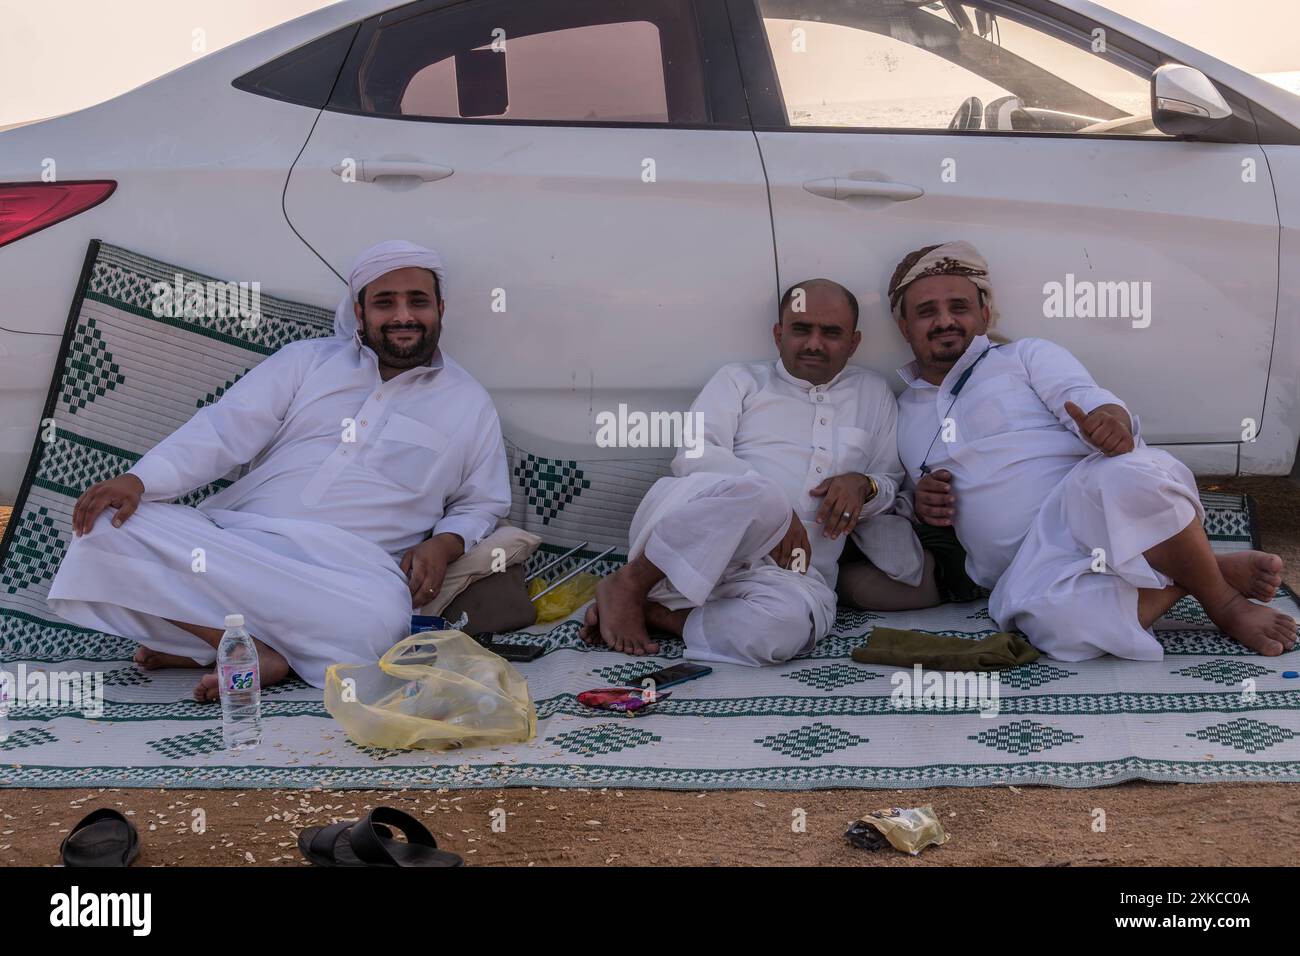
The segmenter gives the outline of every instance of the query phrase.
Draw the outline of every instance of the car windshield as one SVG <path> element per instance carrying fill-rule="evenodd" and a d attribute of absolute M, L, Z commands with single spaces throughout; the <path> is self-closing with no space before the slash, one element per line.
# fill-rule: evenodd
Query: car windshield
<path fill-rule="evenodd" d="M 1098 99 L 1125 115 L 1133 117 L 1149 116 L 1150 96 L 1148 83 L 1131 72 L 1103 59 L 1089 48 L 1077 47 L 1030 27 L 979 9 L 972 4 L 934 1 L 921 8 L 922 12 L 955 25 L 1021 59 L 997 64 L 999 70 L 980 72 L 978 56 L 960 64 L 988 81 L 1005 84 L 1005 92 L 1027 101 L 1043 83 L 1045 73 L 1057 80 L 1057 96 L 1066 95 L 1083 106 Z"/>

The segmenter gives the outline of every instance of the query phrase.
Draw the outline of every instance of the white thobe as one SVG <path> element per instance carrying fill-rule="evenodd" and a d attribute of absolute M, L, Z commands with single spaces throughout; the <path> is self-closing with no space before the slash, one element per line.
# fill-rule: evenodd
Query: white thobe
<path fill-rule="evenodd" d="M 725 366 L 709 381 L 690 409 L 703 418 L 702 454 L 692 458 L 685 448 L 673 460 L 674 477 L 659 480 L 641 504 L 630 530 L 631 556 L 644 553 L 667 574 L 650 596 L 672 608 L 697 608 L 687 619 L 684 637 L 689 658 L 760 665 L 793 657 L 826 634 L 835 620 L 834 586 L 845 538 L 828 539 L 815 519 L 823 500 L 809 493 L 826 479 L 845 473 L 870 474 L 876 481 L 879 493 L 863 506 L 857 536 L 864 551 L 895 577 L 917 583 L 923 568 L 921 550 L 905 519 L 883 514 L 893 506 L 902 471 L 896 452 L 896 404 L 883 378 L 852 365 L 826 384 L 817 386 L 795 377 L 779 361 Z M 812 551 L 805 574 L 781 568 L 767 555 L 784 534 L 794 512 L 806 527 Z"/>
<path fill-rule="evenodd" d="M 140 640 L 154 649 L 211 663 L 214 649 L 163 618 L 216 627 L 227 613 L 242 613 L 252 634 L 282 654 L 305 681 L 321 687 L 328 664 L 372 661 L 409 632 L 411 600 L 399 559 L 431 534 L 457 533 L 467 550 L 489 533 L 510 508 L 509 480 L 499 421 L 488 394 L 466 371 L 439 352 L 431 362 L 382 381 L 375 353 L 354 336 L 293 342 L 272 354 L 130 468 L 146 487 L 138 510 L 117 529 L 110 526 L 115 509 L 106 509 L 90 532 L 72 542 L 49 593 L 50 608 L 71 622 Z M 247 473 L 194 508 L 163 503 L 215 480 L 246 464 Z"/>
<path fill-rule="evenodd" d="M 1069 400 L 1088 413 L 1104 404 L 1125 405 L 1116 395 L 1100 387 L 1072 354 L 1047 340 L 1028 338 L 994 348 L 985 336 L 978 336 L 938 387 L 919 378 L 916 362 L 898 371 L 908 386 L 899 399 L 899 454 L 907 473 L 906 494 L 913 493 L 922 462 L 951 472 L 956 506 L 954 529 L 967 553 L 966 572 L 978 584 L 992 589 L 989 612 L 1000 628 L 1022 630 L 1041 651 L 1060 660 L 1082 660 L 1108 653 L 1135 659 L 1160 659 L 1161 649 L 1153 634 L 1137 623 L 1137 589 L 1168 587 L 1173 581 L 1149 566 L 1142 554 L 1203 516 L 1193 476 L 1177 459 L 1142 442 L 1138 417 L 1132 416 L 1136 450 L 1110 459 L 1088 444 L 1063 406 Z M 979 362 L 955 401 L 951 389 L 978 358 Z"/>

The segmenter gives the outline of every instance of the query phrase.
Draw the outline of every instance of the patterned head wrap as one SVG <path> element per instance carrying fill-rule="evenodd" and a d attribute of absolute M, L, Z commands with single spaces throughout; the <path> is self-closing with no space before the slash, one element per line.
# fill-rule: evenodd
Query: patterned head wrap
<path fill-rule="evenodd" d="M 908 254 L 895 269 L 888 288 L 891 310 L 895 318 L 902 318 L 902 297 L 909 285 L 921 278 L 938 275 L 958 275 L 970 279 L 983 293 L 985 303 L 989 306 L 991 315 L 995 316 L 988 264 L 972 245 L 964 241 L 955 241 L 926 247 Z"/>

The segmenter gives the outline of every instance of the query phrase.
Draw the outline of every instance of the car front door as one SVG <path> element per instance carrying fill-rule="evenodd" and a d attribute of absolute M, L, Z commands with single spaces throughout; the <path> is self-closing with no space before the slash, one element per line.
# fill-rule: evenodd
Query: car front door
<path fill-rule="evenodd" d="M 507 436 L 541 453 L 562 457 L 618 454 L 593 447 L 594 413 L 626 403 L 646 411 L 683 408 L 720 364 L 768 353 L 776 284 L 768 196 L 756 143 L 749 122 L 723 0 L 432 0 L 392 10 L 364 23 L 329 102 L 292 172 L 284 199 L 287 217 L 310 245 L 343 276 L 357 252 L 379 239 L 404 238 L 437 248 L 448 266 L 446 348 L 493 392 Z"/>
<path fill-rule="evenodd" d="M 1012 337 L 1042 336 L 1066 347 L 1139 414 L 1147 442 L 1163 444 L 1199 471 L 1234 472 L 1244 429 L 1261 420 L 1276 316 L 1279 223 L 1269 173 L 1246 102 L 1223 90 L 1235 114 L 1216 128 L 1213 142 L 1162 135 L 1150 118 L 1150 74 L 1162 63 L 1158 53 L 1046 2 L 926 2 L 922 0 L 733 0 L 730 4 L 760 147 L 770 185 L 781 284 L 821 275 L 841 281 L 863 296 L 865 337 L 857 360 L 884 372 L 909 358 L 883 297 L 894 265 L 910 250 L 956 238 L 971 241 L 990 261 L 1003 332 Z"/>

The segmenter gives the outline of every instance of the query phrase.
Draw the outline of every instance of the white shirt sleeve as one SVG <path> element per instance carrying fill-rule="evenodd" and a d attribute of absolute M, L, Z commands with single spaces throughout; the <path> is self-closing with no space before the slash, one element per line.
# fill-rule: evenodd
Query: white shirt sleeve
<path fill-rule="evenodd" d="M 891 504 L 894 514 L 901 516 L 915 523 L 919 523 L 919 519 L 916 514 L 914 500 L 915 488 L 909 479 L 905 481 L 905 486 L 898 491 L 894 500 Z"/>
<path fill-rule="evenodd" d="M 269 445 L 282 423 L 314 355 L 309 343 L 294 342 L 282 348 L 251 369 L 216 402 L 197 411 L 191 419 L 145 454 L 129 471 L 144 484 L 143 500 L 154 501 L 178 498 L 229 473 L 233 468 L 246 464 Z"/>
<path fill-rule="evenodd" d="M 468 450 L 462 482 L 448 497 L 443 515 L 432 530 L 433 535 L 453 533 L 461 537 L 467 552 L 495 529 L 499 520 L 509 513 L 511 501 L 508 468 L 498 414 L 485 397 L 485 407 L 476 427 L 465 434 L 476 443 Z"/>
<path fill-rule="evenodd" d="M 758 474 L 751 466 L 734 454 L 734 443 L 739 424 L 745 394 L 743 384 L 734 376 L 730 367 L 723 367 L 711 378 L 692 404 L 688 414 L 695 418 L 697 428 L 702 428 L 702 433 L 697 435 L 697 447 L 680 449 L 672 461 L 672 473 L 678 477 L 699 472 L 720 473 L 737 475 Z"/>
<path fill-rule="evenodd" d="M 1139 423 L 1127 406 L 1118 396 L 1098 385 L 1083 365 L 1065 348 L 1043 339 L 1023 339 L 1020 355 L 1028 373 L 1031 387 L 1064 426 L 1085 442 L 1078 426 L 1065 409 L 1065 401 L 1073 402 L 1087 414 L 1104 404 L 1120 405 L 1129 413 L 1135 440 L 1139 435 Z"/>
<path fill-rule="evenodd" d="M 889 388 L 882 385 L 877 400 L 876 426 L 873 433 L 871 446 L 873 450 L 865 473 L 875 480 L 879 492 L 864 504 L 859 515 L 859 521 L 890 511 L 904 477 L 904 470 L 899 459 L 897 449 L 897 402 Z"/>

